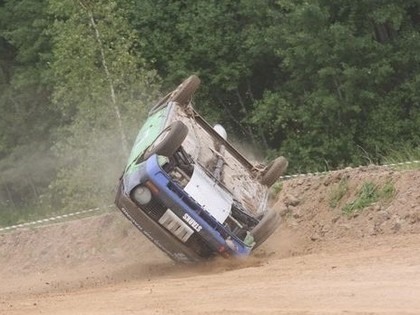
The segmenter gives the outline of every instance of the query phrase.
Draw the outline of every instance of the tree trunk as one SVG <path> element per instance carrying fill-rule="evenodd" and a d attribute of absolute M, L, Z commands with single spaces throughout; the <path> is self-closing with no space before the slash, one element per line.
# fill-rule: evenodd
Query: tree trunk
<path fill-rule="evenodd" d="M 105 53 L 103 47 L 103 45 L 99 31 L 91 10 L 81 1 L 79 2 L 83 9 L 85 9 L 89 17 L 91 25 L 95 32 L 95 36 L 97 41 L 101 56 L 101 62 L 105 72 L 106 78 L 109 84 L 111 100 L 113 105 L 114 112 L 118 123 L 122 145 L 122 148 L 125 155 L 128 156 L 128 143 L 126 135 L 124 131 L 123 124 L 119 107 L 117 103 L 113 81 L 106 62 Z"/>

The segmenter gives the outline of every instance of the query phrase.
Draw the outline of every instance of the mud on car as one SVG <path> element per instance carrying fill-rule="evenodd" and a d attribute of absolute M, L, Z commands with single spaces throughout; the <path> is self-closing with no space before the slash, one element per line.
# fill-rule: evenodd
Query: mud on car
<path fill-rule="evenodd" d="M 136 139 L 119 184 L 115 202 L 124 215 L 152 242 L 174 260 L 180 262 L 190 262 L 206 260 L 216 255 L 227 257 L 248 255 L 268 238 L 278 225 L 280 217 L 278 213 L 267 208 L 270 187 L 287 168 L 287 160 L 283 157 L 279 157 L 266 166 L 252 163 L 228 142 L 226 132 L 222 126 L 218 125 L 212 127 L 197 113 L 192 104 L 192 98 L 200 83 L 199 77 L 192 75 L 152 108 Z"/>

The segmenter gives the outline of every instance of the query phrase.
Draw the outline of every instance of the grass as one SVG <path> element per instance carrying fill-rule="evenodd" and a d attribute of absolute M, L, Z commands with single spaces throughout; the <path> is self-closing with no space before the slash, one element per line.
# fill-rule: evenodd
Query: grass
<path fill-rule="evenodd" d="M 342 209 L 343 213 L 349 215 L 353 213 L 358 210 L 362 209 L 378 201 L 379 198 L 377 190 L 377 186 L 372 182 L 365 182 L 359 191 L 355 200 L 350 203 L 346 204 Z"/>
<path fill-rule="evenodd" d="M 396 193 L 396 190 L 394 184 L 391 180 L 389 180 L 383 185 L 381 190 L 380 193 L 380 197 L 383 202 L 387 203 L 391 201 L 394 197 Z"/>
<path fill-rule="evenodd" d="M 54 209 L 41 205 L 32 205 L 10 206 L 0 205 L 0 227 L 6 227 L 48 218 L 71 213 L 87 209 Z M 101 212 L 108 211 L 108 207 L 101 207 Z M 85 214 L 81 214 L 77 216 L 80 217 L 85 216 Z M 59 220 L 54 222 L 61 221 Z"/>
<path fill-rule="evenodd" d="M 391 164 L 395 164 L 414 161 L 420 161 L 420 147 L 412 148 L 406 147 L 401 150 L 397 151 L 389 151 L 384 158 L 384 164 L 388 165 Z M 419 162 L 415 163 L 410 163 L 393 166 L 394 169 L 399 170 L 403 170 L 420 169 L 420 163 Z"/>
<path fill-rule="evenodd" d="M 347 204 L 342 208 L 342 212 L 347 215 L 351 215 L 356 212 L 361 210 L 377 202 L 386 203 L 390 202 L 395 195 L 395 187 L 392 181 L 387 181 L 384 185 L 380 186 L 370 181 L 364 183 L 358 192 L 356 199 L 351 202 Z"/>
<path fill-rule="evenodd" d="M 331 194 L 329 200 L 329 204 L 331 208 L 336 208 L 338 204 L 340 201 L 348 191 L 349 189 L 349 180 L 346 178 L 342 179 L 341 179 L 337 186 L 331 191 Z"/>
<path fill-rule="evenodd" d="M 283 188 L 283 183 L 284 182 L 278 181 L 274 183 L 271 188 L 273 193 L 275 194 L 273 195 L 277 195 Z"/>
<path fill-rule="evenodd" d="M 10 226 L 12 225 L 24 223 L 32 221 L 51 216 L 52 214 L 50 209 L 46 208 L 42 208 L 38 206 L 20 205 L 21 206 L 2 205 L 0 208 L 0 227 Z"/>

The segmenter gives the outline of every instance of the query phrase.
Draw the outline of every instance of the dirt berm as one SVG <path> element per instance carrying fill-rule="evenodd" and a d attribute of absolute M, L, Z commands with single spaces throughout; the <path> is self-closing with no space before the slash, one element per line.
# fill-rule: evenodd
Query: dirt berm
<path fill-rule="evenodd" d="M 117 210 L 108 214 L 30 229 L 26 229 L 0 234 L 0 314 L 420 314 L 420 170 L 398 171 L 373 166 L 339 171 L 322 176 L 305 177 L 284 181 L 282 189 L 274 201 L 274 207 L 281 212 L 283 219 L 281 226 L 267 242 L 257 250 L 254 256 L 238 261 L 218 259 L 210 262 L 192 266 L 176 265 L 144 238 Z M 381 197 L 374 203 L 361 210 L 351 210 L 360 196 L 362 190 L 373 186 Z"/>

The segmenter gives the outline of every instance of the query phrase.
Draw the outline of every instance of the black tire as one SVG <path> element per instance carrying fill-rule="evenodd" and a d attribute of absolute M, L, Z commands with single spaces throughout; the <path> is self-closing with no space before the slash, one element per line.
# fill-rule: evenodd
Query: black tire
<path fill-rule="evenodd" d="M 171 101 L 176 102 L 180 105 L 183 106 L 187 106 L 190 101 L 193 95 L 198 88 L 201 82 L 199 78 L 195 75 L 191 75 L 191 76 L 182 82 L 172 94 L 170 98 Z"/>
<path fill-rule="evenodd" d="M 259 223 L 251 230 L 251 234 L 253 235 L 255 243 L 256 243 L 253 248 L 254 250 L 258 247 L 276 230 L 280 223 L 281 217 L 278 212 L 273 210 L 269 210 L 263 217 Z"/>
<path fill-rule="evenodd" d="M 156 154 L 165 156 L 169 157 L 173 155 L 179 148 L 185 139 L 188 133 L 188 128 L 185 124 L 180 121 L 175 121 L 170 125 L 163 130 L 156 139 L 146 150 L 144 154 L 144 159 L 148 159 L 151 155 Z"/>
<path fill-rule="evenodd" d="M 268 186 L 268 187 L 272 186 L 285 171 L 287 169 L 288 163 L 287 159 L 282 156 L 280 156 L 273 161 L 269 164 L 260 181 L 261 183 L 262 184 Z"/>

